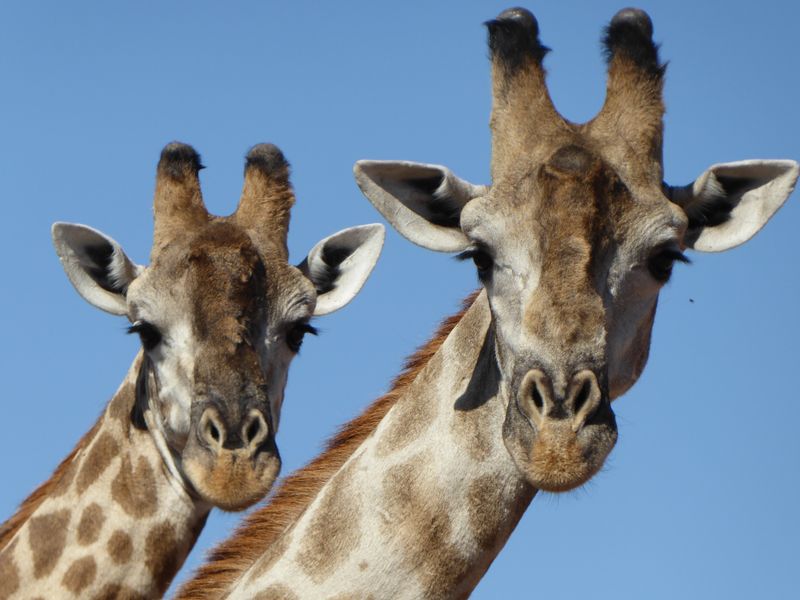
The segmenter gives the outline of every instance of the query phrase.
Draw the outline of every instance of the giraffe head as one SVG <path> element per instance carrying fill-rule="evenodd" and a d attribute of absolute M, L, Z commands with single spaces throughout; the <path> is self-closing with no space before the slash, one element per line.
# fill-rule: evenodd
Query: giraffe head
<path fill-rule="evenodd" d="M 659 291 L 670 277 L 674 262 L 686 262 L 684 250 L 721 251 L 739 245 L 755 234 L 787 199 L 799 173 L 795 161 L 760 160 L 714 165 L 689 186 L 671 187 L 662 181 L 662 89 L 665 67 L 659 60 L 649 16 L 639 9 L 625 9 L 614 15 L 603 40 L 608 62 L 607 96 L 601 112 L 585 125 L 568 122 L 555 110 L 546 88 L 542 60 L 548 50 L 540 43 L 537 21 L 529 11 L 517 8 L 505 11 L 488 25 L 493 85 L 491 186 L 474 186 L 440 166 L 405 162 L 361 161 L 354 169 L 363 193 L 400 233 L 419 246 L 472 258 L 490 302 L 494 343 L 507 412 L 501 436 L 517 467 L 536 488 L 554 491 L 568 490 L 585 482 L 601 468 L 618 435 L 610 403 L 636 381 L 645 366 Z"/>
<path fill-rule="evenodd" d="M 294 195 L 289 180 L 289 165 L 277 147 L 258 144 L 247 155 L 243 193 L 235 214 L 224 218 L 209 215 L 201 197 L 198 172 L 202 168 L 199 155 L 188 145 L 173 143 L 164 148 L 158 165 L 154 206 L 154 239 L 149 267 L 133 264 L 116 241 L 84 225 L 58 223 L 52 228 L 56 250 L 73 285 L 86 300 L 100 309 L 129 318 L 131 331 L 139 334 L 144 351 L 137 383 L 137 400 L 131 418 L 134 426 L 150 430 L 163 444 L 165 458 L 189 489 L 211 504 L 229 510 L 241 510 L 264 496 L 277 476 L 281 462 L 275 442 L 289 366 L 307 333 L 313 333 L 311 317 L 326 314 L 346 305 L 361 288 L 380 254 L 385 230 L 379 224 L 346 229 L 319 242 L 299 266 L 289 265 L 286 238 Z"/>

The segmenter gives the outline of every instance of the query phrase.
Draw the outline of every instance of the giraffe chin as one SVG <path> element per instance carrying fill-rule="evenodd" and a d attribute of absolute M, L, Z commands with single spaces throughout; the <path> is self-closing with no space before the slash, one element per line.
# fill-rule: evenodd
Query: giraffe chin
<path fill-rule="evenodd" d="M 254 459 L 239 451 L 226 451 L 219 455 L 211 456 L 208 452 L 183 458 L 183 470 L 195 490 L 204 500 L 225 511 L 239 511 L 247 508 L 265 497 L 277 478 L 281 465 L 281 459 L 277 453 L 263 452 Z"/>
<path fill-rule="evenodd" d="M 575 433 L 569 420 L 547 420 L 537 429 L 517 410 L 511 408 L 507 413 L 503 431 L 504 442 L 516 465 L 528 482 L 537 489 L 550 492 L 566 492 L 585 484 L 600 470 L 617 441 L 617 429 L 613 413 L 609 408 Z"/>

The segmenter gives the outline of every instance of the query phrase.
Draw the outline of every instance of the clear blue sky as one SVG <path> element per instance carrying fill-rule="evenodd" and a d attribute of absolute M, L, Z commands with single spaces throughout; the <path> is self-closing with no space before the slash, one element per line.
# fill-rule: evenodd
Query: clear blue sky
<path fill-rule="evenodd" d="M 151 206 L 155 166 L 162 145 L 176 139 L 193 144 L 203 156 L 202 184 L 210 210 L 228 214 L 239 197 L 244 152 L 257 141 L 278 143 L 292 163 L 298 199 L 290 233 L 290 249 L 296 262 L 320 238 L 342 227 L 381 220 L 352 182 L 351 167 L 357 158 L 404 159 L 443 163 L 477 183 L 488 183 L 490 86 L 483 22 L 509 6 L 500 2 L 192 2 L 146 3 L 4 2 L 0 8 L 0 189 L 5 216 L 0 245 L 4 278 L 0 300 L 2 407 L 0 521 L 55 467 L 94 420 L 123 377 L 137 349 L 137 339 L 123 334 L 125 322 L 92 309 L 74 293 L 53 252 L 48 229 L 56 219 L 87 223 L 115 237 L 135 260 L 146 261 L 152 237 Z M 680 266 L 661 297 L 650 362 L 637 387 L 615 403 L 621 438 L 606 468 L 584 489 L 562 496 L 538 496 L 475 594 L 475 598 L 797 598 L 800 472 L 797 380 L 800 296 L 798 235 L 800 198 L 794 197 L 753 241 L 724 255 L 695 255 L 692 267 Z M 800 54 L 796 40 L 800 4 L 789 2 L 645 2 L 667 61 L 665 167 L 669 182 L 684 184 L 715 162 L 761 157 L 800 159 Z M 279 439 L 286 474 L 309 459 L 333 430 L 383 392 L 404 359 L 476 284 L 472 267 L 417 248 L 390 231 L 381 261 L 360 296 L 342 312 L 318 321 L 322 336 L 308 340 L 292 368 Z M 539 18 L 543 42 L 554 49 L 546 60 L 552 94 L 561 113 L 573 120 L 588 120 L 602 105 L 605 75 L 599 47 L 600 30 L 623 3 L 558 1 L 528 5 Z M 196 567 L 203 551 L 228 533 L 239 517 L 213 515 L 187 566 Z"/>

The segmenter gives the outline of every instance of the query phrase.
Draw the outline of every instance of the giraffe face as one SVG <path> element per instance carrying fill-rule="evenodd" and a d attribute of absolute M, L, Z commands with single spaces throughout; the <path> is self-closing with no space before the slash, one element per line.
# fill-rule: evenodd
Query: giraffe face
<path fill-rule="evenodd" d="M 317 295 L 314 285 L 298 269 L 266 254 L 262 256 L 244 231 L 230 223 L 212 223 L 190 239 L 174 243 L 164 249 L 155 260 L 130 286 L 127 293 L 128 315 L 142 341 L 152 400 L 141 398 L 138 405 L 155 411 L 171 449 L 180 455 L 182 468 L 193 488 L 206 500 L 225 509 L 239 509 L 261 499 L 273 482 L 281 466 L 275 438 L 289 366 L 307 331 L 314 331 L 309 322 L 313 314 Z"/>
<path fill-rule="evenodd" d="M 555 111 L 546 89 L 541 61 L 548 50 L 539 42 L 536 18 L 524 9 L 510 9 L 488 24 L 493 83 L 491 186 L 477 186 L 460 179 L 444 167 L 405 162 L 361 161 L 355 167 L 356 180 L 367 197 L 397 230 L 416 244 L 438 251 L 457 252 L 474 261 L 491 306 L 493 335 L 506 415 L 501 436 L 518 469 L 535 488 L 561 492 L 583 484 L 599 470 L 617 440 L 616 423 L 609 403 L 636 382 L 646 363 L 658 295 L 677 261 L 686 261 L 682 250 L 720 251 L 736 246 L 754 235 L 787 198 L 799 176 L 795 161 L 751 161 L 714 165 L 691 185 L 675 188 L 662 183 L 662 80 L 664 71 L 652 39 L 652 23 L 644 12 L 628 8 L 615 15 L 605 34 L 610 76 L 606 102 L 599 115 L 584 125 L 569 123 Z"/>
<path fill-rule="evenodd" d="M 131 418 L 134 427 L 149 430 L 166 444 L 165 461 L 176 466 L 186 485 L 209 504 L 228 510 L 241 510 L 265 496 L 280 470 L 280 459 L 275 440 L 290 364 L 307 333 L 315 331 L 309 320 L 344 306 L 356 295 L 376 263 L 385 234 L 381 225 L 355 226 L 321 240 L 298 267 L 288 264 L 285 240 L 289 209 L 294 197 L 288 182 L 288 164 L 275 146 L 256 146 L 248 155 L 243 196 L 238 211 L 229 217 L 214 217 L 206 213 L 199 195 L 199 157 L 190 147 L 171 143 L 161 155 L 156 188 L 156 232 L 151 264 L 146 267 L 133 264 L 114 240 L 86 226 L 59 223 L 52 228 L 55 245 L 67 273 L 79 293 L 97 307 L 130 319 L 130 332 L 139 334 L 144 351 L 137 383 L 137 400 Z"/>

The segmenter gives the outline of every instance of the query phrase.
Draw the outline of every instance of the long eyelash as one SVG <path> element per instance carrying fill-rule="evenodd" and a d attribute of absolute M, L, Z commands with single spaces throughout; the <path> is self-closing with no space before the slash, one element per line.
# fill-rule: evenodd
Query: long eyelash
<path fill-rule="evenodd" d="M 455 261 L 463 261 L 470 260 L 479 252 L 479 248 L 470 248 L 452 257 Z"/>
<path fill-rule="evenodd" d="M 141 321 L 138 321 L 126 328 L 126 334 L 138 334 L 147 326 L 145 322 Z"/>
<path fill-rule="evenodd" d="M 686 264 L 691 264 L 692 262 L 689 257 L 688 257 L 680 251 L 673 248 L 668 248 L 663 251 L 664 255 L 670 257 L 673 261 L 680 262 Z"/>
<path fill-rule="evenodd" d="M 309 334 L 313 335 L 318 336 L 320 332 L 317 328 L 308 323 L 303 323 L 298 326 L 303 332 Z"/>

